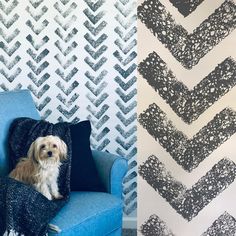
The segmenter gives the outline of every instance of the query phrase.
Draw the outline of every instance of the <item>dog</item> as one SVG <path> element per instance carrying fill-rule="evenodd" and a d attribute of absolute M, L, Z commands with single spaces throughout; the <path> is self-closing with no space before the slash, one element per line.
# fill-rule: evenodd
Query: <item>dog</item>
<path fill-rule="evenodd" d="M 63 197 L 59 192 L 57 180 L 59 175 L 59 170 L 63 160 L 66 160 L 67 156 L 67 146 L 63 140 L 56 136 L 51 135 L 37 138 L 31 145 L 28 151 L 26 158 L 21 158 L 15 168 L 8 176 L 26 184 L 32 185 L 36 190 L 42 194 L 49 200 L 58 199 L 62 199 Z"/>

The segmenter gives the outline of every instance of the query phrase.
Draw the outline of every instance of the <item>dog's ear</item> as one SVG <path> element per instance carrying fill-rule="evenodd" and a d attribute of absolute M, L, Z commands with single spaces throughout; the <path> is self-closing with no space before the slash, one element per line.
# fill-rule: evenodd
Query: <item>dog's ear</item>
<path fill-rule="evenodd" d="M 67 159 L 67 146 L 64 141 L 59 138 L 59 143 L 60 143 L 59 147 L 60 153 L 60 160 L 62 160 L 62 161 Z"/>
<path fill-rule="evenodd" d="M 36 160 L 35 151 L 35 144 L 36 146 L 35 142 L 35 140 L 30 146 L 29 150 L 28 151 L 27 156 L 29 159 Z"/>

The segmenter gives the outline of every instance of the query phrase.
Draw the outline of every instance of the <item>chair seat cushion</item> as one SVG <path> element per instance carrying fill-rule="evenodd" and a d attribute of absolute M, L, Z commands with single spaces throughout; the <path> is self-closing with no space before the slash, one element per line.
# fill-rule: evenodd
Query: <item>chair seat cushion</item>
<path fill-rule="evenodd" d="M 57 225 L 61 230 L 60 236 L 65 236 L 63 235 L 72 236 L 90 236 L 94 235 L 98 236 L 102 236 L 110 234 L 113 231 L 121 227 L 122 223 L 122 201 L 116 197 L 110 194 L 101 192 L 72 192 L 69 202 L 63 207 L 57 215 L 51 222 L 51 224 Z M 49 236 L 56 235 L 53 233 L 49 233 Z"/>

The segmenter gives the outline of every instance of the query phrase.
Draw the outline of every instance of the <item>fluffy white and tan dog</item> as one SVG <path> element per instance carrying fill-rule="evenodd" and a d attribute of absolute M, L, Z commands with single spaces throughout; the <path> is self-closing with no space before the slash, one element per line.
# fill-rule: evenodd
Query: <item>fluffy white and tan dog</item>
<path fill-rule="evenodd" d="M 9 175 L 10 177 L 27 184 L 29 184 L 35 187 L 35 189 L 41 193 L 50 200 L 55 199 L 61 199 L 63 196 L 59 193 L 57 180 L 58 180 L 60 165 L 61 167 L 61 162 L 67 158 L 67 145 L 59 137 L 50 135 L 49 136 L 37 138 L 31 145 L 27 154 L 27 158 L 21 158 L 15 168 Z"/>

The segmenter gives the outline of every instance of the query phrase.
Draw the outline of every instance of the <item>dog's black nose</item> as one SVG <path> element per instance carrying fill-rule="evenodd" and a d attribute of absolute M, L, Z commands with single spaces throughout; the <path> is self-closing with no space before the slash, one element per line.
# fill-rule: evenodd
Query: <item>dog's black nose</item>
<path fill-rule="evenodd" d="M 51 151 L 47 151 L 49 152 L 47 153 L 50 158 L 52 156 L 52 152 Z"/>

